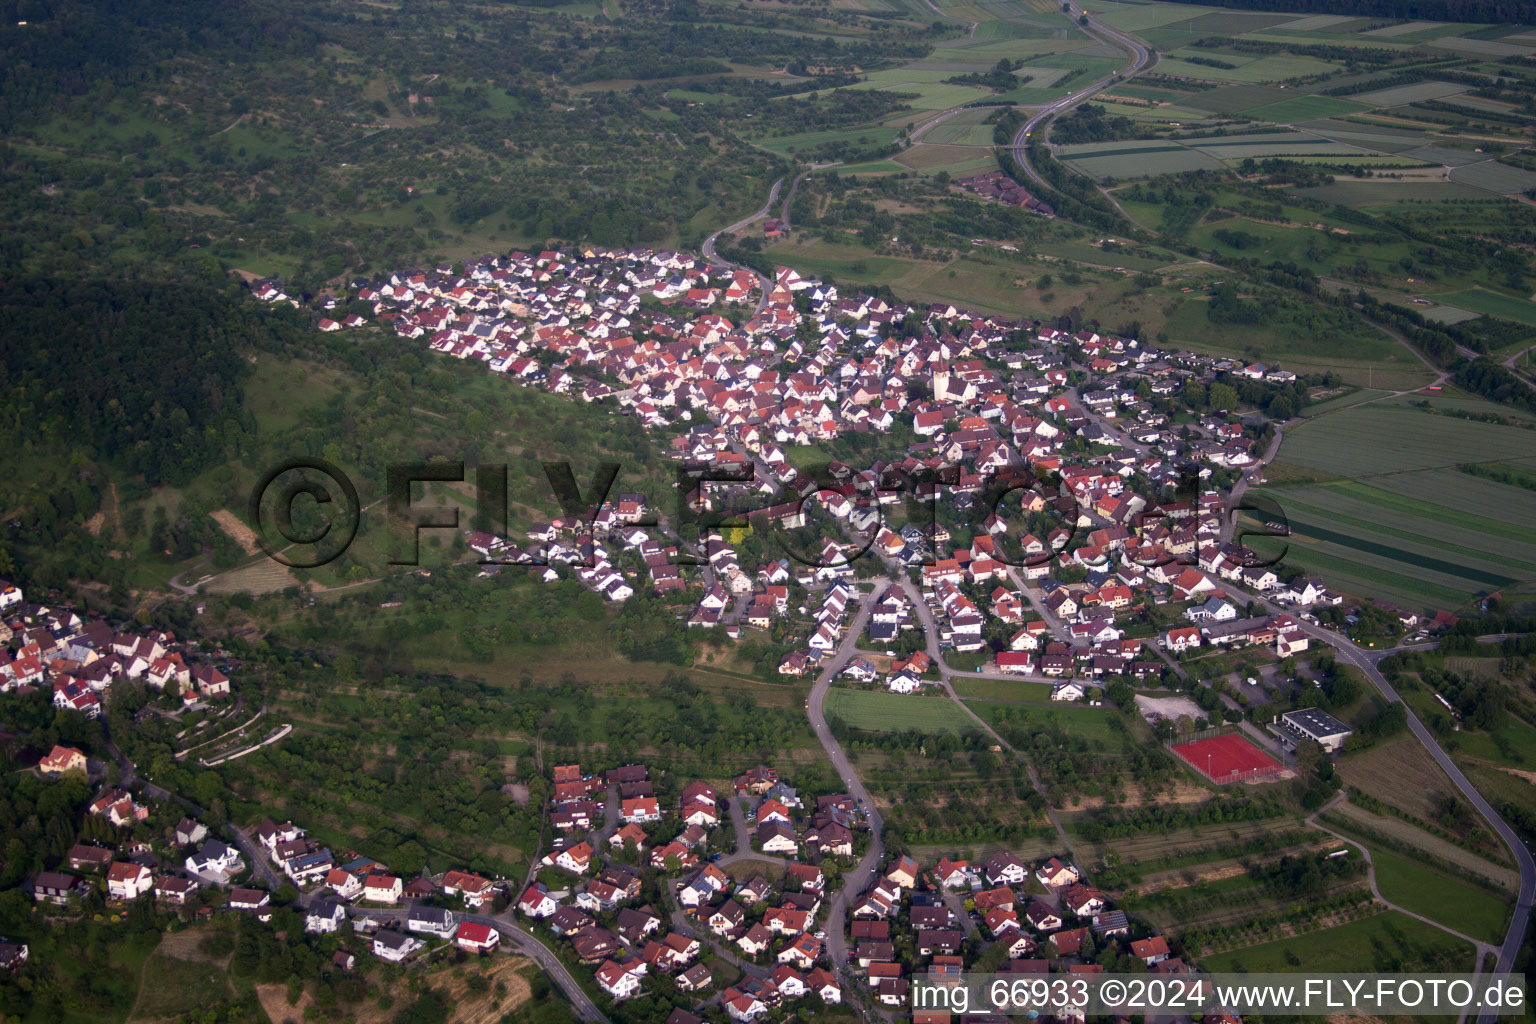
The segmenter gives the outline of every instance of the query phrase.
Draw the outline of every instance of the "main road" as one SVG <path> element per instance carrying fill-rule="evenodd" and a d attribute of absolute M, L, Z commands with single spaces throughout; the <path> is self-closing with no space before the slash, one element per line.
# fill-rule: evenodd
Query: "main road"
<path fill-rule="evenodd" d="M 1043 189 L 1053 189 L 1028 162 L 1026 140 L 1039 125 L 1084 101 L 1120 79 L 1135 74 L 1148 66 L 1152 59 L 1152 51 L 1137 38 L 1095 21 L 1083 10 L 1079 24 L 1090 34 L 1117 44 L 1125 49 L 1131 56 L 1131 63 L 1120 70 L 1038 110 L 1020 127 L 1013 140 L 1011 148 L 1015 159 L 1030 179 Z M 1065 11 L 1069 16 L 1075 11 L 1068 5 Z"/>
<path fill-rule="evenodd" d="M 851 764 L 845 752 L 830 730 L 824 712 L 824 698 L 840 668 L 854 652 L 870 617 L 872 604 L 878 595 L 878 591 L 860 599 L 858 608 L 839 647 L 826 659 L 825 666 L 813 685 L 806 706 L 812 728 L 849 794 L 859 801 L 866 814 L 870 831 L 870 844 L 854 869 L 844 874 L 842 887 L 832 899 L 825 928 L 828 952 L 836 972 L 844 974 L 848 966 L 845 919 L 849 896 L 862 894 L 873 878 L 876 870 L 884 858 L 883 823 L 879 810 Z"/>

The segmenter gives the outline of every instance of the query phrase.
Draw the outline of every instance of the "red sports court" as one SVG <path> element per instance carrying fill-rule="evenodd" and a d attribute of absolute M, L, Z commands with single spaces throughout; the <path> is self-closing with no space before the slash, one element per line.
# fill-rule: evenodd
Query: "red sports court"
<path fill-rule="evenodd" d="M 1284 766 L 1238 733 L 1232 733 L 1174 746 L 1172 750 L 1197 770 L 1218 784 L 1278 774 Z"/>

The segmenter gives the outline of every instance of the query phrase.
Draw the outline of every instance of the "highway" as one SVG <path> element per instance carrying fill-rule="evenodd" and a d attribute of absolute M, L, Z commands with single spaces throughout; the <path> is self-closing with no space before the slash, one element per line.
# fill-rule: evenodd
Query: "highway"
<path fill-rule="evenodd" d="M 1069 7 L 1066 14 L 1082 13 L 1086 20 L 1080 24 L 1088 33 L 1113 42 L 1126 49 L 1132 56 L 1132 62 L 1121 70 L 1040 109 L 1023 124 L 1014 137 L 1011 148 L 1015 159 L 1031 180 L 1045 191 L 1053 190 L 1028 161 L 1026 139 L 1041 124 L 1101 91 L 1116 80 L 1131 76 L 1143 69 L 1151 62 L 1153 54 L 1145 44 L 1133 37 L 1094 20 L 1084 12 L 1078 12 Z"/>

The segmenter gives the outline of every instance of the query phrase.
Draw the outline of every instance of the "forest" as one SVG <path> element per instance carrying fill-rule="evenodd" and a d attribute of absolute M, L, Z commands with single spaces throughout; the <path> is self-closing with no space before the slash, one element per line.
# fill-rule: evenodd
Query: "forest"
<path fill-rule="evenodd" d="M 58 453 L 77 452 L 89 458 L 116 460 L 150 484 L 183 483 L 224 450 L 224 437 L 254 425 L 249 413 L 241 411 L 240 378 L 244 367 L 236 348 L 267 328 L 264 316 L 250 304 L 199 281 L 72 280 L 62 277 L 25 277 L 11 281 L 0 295 L 0 335 L 12 340 L 0 348 L 0 368 L 7 385 L 0 403 L 0 418 L 15 444 Z"/>
<path fill-rule="evenodd" d="M 403 264 L 446 248 L 556 238 L 696 245 L 706 223 L 725 223 L 756 202 L 785 165 L 738 135 L 801 116 L 803 127 L 846 124 L 900 108 L 903 99 L 886 93 L 842 92 L 765 110 L 751 94 L 801 92 L 850 82 L 837 67 L 879 67 L 928 52 L 927 34 L 908 23 L 870 21 L 851 34 L 829 35 L 822 19 L 743 8 L 705 26 L 691 3 L 657 3 L 618 25 L 552 8 L 490 7 L 454 32 L 460 12 L 444 4 L 413 5 L 384 12 L 337 3 L 255 0 L 223 5 L 213 16 L 189 3 L 93 5 L 73 0 L 9 0 L 0 34 L 0 211 L 12 229 L 0 243 L 0 264 L 78 273 L 82 268 L 160 266 L 207 277 L 232 266 L 282 273 L 293 292 L 310 292 L 354 269 Z M 731 83 L 718 106 L 670 99 L 667 83 L 704 78 Z M 725 60 L 760 70 L 739 78 Z M 790 66 L 802 77 L 770 80 Z M 602 90 L 613 79 L 638 85 Z"/>

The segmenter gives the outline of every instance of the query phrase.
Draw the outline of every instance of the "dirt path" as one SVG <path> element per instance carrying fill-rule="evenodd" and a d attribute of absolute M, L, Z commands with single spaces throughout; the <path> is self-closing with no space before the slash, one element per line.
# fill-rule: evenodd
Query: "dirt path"
<path fill-rule="evenodd" d="M 214 519 L 224 533 L 236 542 L 247 556 L 257 555 L 261 550 L 255 533 L 231 512 L 225 508 L 210 512 L 210 517 Z"/>

